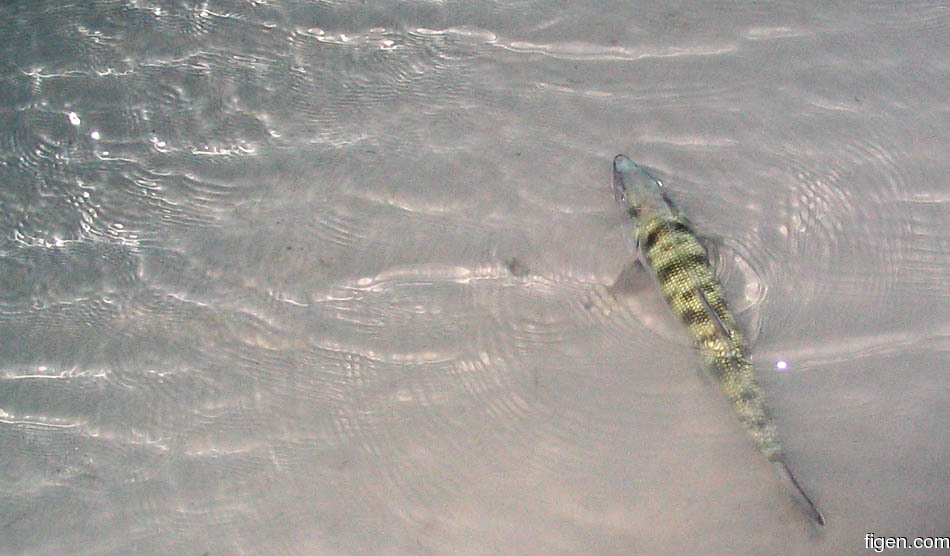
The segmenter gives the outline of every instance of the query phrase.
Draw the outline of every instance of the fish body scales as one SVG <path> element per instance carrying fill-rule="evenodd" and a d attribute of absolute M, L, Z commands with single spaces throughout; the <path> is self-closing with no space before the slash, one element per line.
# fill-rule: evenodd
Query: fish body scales
<path fill-rule="evenodd" d="M 638 230 L 639 240 L 646 259 L 669 305 L 683 323 L 702 354 L 705 366 L 718 380 L 739 419 L 759 450 L 771 461 L 781 460 L 783 450 L 748 355 L 749 351 L 726 304 L 722 289 L 709 264 L 707 252 L 690 228 L 682 219 L 672 215 L 659 215 L 644 223 Z"/>

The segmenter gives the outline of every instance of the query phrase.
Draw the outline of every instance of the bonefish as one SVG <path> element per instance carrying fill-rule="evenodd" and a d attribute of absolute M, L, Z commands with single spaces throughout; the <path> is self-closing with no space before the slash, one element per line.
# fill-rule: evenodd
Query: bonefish
<path fill-rule="evenodd" d="M 617 155 L 613 163 L 613 188 L 616 197 L 636 223 L 638 264 L 651 271 L 668 304 L 687 328 L 702 356 L 705 367 L 715 376 L 756 447 L 773 465 L 807 515 L 819 525 L 824 525 L 824 519 L 787 466 L 785 454 L 749 357 L 749 349 L 725 300 L 722 289 L 709 263 L 707 252 L 685 220 L 669 199 L 659 181 L 624 155 Z"/>

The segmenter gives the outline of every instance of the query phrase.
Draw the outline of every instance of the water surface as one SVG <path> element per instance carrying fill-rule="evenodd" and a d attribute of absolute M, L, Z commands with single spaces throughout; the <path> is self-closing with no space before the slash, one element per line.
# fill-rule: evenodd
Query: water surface
<path fill-rule="evenodd" d="M 943 2 L 871 3 L 465 2 L 9 2 L 0 9 L 0 119 L 0 553 L 32 555 L 89 554 L 860 554 L 867 535 L 947 536 L 950 428 L 948 397 L 950 205 L 948 108 L 950 11 Z M 619 151 L 652 168 L 713 250 L 718 271 L 748 336 L 793 466 L 829 521 L 817 532 L 802 518 L 700 368 L 698 356 L 655 294 L 610 289 L 629 259 L 630 224 L 609 192 L 610 161 Z"/>

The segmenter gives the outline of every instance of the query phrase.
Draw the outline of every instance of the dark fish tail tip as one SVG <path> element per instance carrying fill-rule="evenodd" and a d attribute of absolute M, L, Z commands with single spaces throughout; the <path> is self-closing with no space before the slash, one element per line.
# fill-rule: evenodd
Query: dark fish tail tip
<path fill-rule="evenodd" d="M 784 461 L 779 460 L 774 462 L 782 475 L 787 479 L 791 486 L 793 491 L 793 496 L 799 504 L 806 515 L 819 526 L 825 526 L 825 519 L 814 503 L 801 486 Z"/>

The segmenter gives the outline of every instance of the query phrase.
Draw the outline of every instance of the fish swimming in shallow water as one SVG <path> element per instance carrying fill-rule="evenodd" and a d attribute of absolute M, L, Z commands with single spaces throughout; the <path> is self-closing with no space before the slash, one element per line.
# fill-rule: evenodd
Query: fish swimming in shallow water
<path fill-rule="evenodd" d="M 625 155 L 617 155 L 613 163 L 613 187 L 616 198 L 626 209 L 637 225 L 636 233 L 638 264 L 651 271 L 668 304 L 685 325 L 702 355 L 705 367 L 715 376 L 756 447 L 773 465 L 795 499 L 810 518 L 819 525 L 824 525 L 824 519 L 789 469 L 785 461 L 785 454 L 749 357 L 749 349 L 726 303 L 722 289 L 709 263 L 707 252 L 685 220 L 670 201 L 659 181 Z"/>

